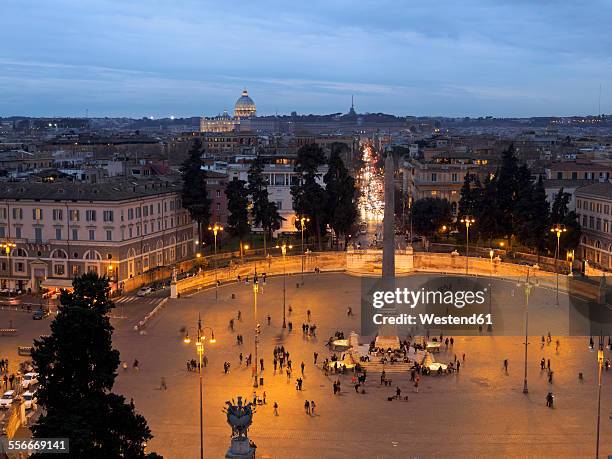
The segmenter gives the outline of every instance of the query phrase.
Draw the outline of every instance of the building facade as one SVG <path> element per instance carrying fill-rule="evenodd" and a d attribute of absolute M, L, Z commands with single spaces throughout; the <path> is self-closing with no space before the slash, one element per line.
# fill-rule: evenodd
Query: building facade
<path fill-rule="evenodd" d="M 589 185 L 578 188 L 575 193 L 576 205 L 576 210 L 582 229 L 582 236 L 578 256 L 594 265 L 607 270 L 612 270 L 612 183 L 608 181 Z"/>
<path fill-rule="evenodd" d="M 124 281 L 148 271 L 192 258 L 194 250 L 194 227 L 187 211 L 181 207 L 180 183 L 167 179 L 150 180 L 112 181 L 97 184 L 69 183 L 7 183 L 0 190 L 0 242 L 16 244 L 8 254 L 2 252 L 0 266 L 0 287 L 20 290 L 69 287 L 73 277 L 89 271 L 109 275 L 113 289 L 120 288 Z"/>

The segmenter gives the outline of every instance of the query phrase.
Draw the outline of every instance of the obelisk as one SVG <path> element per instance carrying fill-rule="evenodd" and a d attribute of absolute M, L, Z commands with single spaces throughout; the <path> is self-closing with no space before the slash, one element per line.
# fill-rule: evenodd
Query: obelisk
<path fill-rule="evenodd" d="M 383 250 L 382 273 L 383 279 L 395 279 L 395 255 L 394 238 L 395 234 L 394 227 L 394 213 L 395 209 L 394 202 L 394 160 L 390 152 L 385 159 L 384 178 L 384 206 L 383 229 Z"/>

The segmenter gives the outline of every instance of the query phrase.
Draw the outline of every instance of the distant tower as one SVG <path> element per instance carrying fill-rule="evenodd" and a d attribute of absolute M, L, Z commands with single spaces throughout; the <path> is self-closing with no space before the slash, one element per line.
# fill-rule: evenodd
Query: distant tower
<path fill-rule="evenodd" d="M 351 99 L 351 106 L 349 110 L 348 115 L 352 116 L 356 116 L 356 113 L 354 109 L 354 97 L 352 94 Z"/>

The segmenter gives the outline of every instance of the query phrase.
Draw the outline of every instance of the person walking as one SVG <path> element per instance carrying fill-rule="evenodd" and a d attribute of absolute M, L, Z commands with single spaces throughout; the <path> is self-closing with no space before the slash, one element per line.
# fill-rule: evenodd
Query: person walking
<path fill-rule="evenodd" d="M 545 368 L 545 359 L 546 358 L 542 357 L 540 363 L 541 370 L 544 370 Z"/>
<path fill-rule="evenodd" d="M 260 358 L 260 371 L 264 371 L 264 359 L 262 358 Z"/>
<path fill-rule="evenodd" d="M 546 406 L 550 408 L 552 408 L 553 407 L 554 397 L 552 393 L 553 392 L 548 392 L 547 396 L 546 397 Z"/>
<path fill-rule="evenodd" d="M 242 310 L 238 310 L 237 314 L 237 318 L 240 322 L 242 320 L 241 311 Z"/>
<path fill-rule="evenodd" d="M 504 367 L 505 373 L 508 374 L 508 359 L 505 359 L 503 363 Z"/>
<path fill-rule="evenodd" d="M 317 363 L 318 354 L 319 353 L 315 352 L 313 354 L 314 361 L 314 365 L 318 364 Z"/>
<path fill-rule="evenodd" d="M 311 319 L 311 312 L 309 308 L 307 311 L 307 317 L 309 323 Z"/>
<path fill-rule="evenodd" d="M 303 377 L 304 375 L 305 363 L 302 361 L 300 366 L 301 368 L 301 373 Z"/>
<path fill-rule="evenodd" d="M 139 361 L 136 359 L 135 358 L 133 364 L 133 368 L 135 371 L 139 371 Z"/>
<path fill-rule="evenodd" d="M 420 378 L 418 375 L 415 380 L 414 386 L 414 390 L 417 394 L 419 392 L 418 388 L 419 386 Z"/>
<path fill-rule="evenodd" d="M 273 406 L 274 410 L 274 416 L 279 416 L 278 409 L 278 403 L 275 401 Z"/>
<path fill-rule="evenodd" d="M 239 355 L 240 366 L 242 366 L 243 358 L 243 356 L 242 351 Z"/>
<path fill-rule="evenodd" d="M 400 400 L 401 398 L 401 390 L 399 386 L 397 386 L 396 389 L 396 396 L 397 400 Z"/>
<path fill-rule="evenodd" d="M 310 403 L 310 414 L 313 416 L 315 416 L 315 408 L 316 406 L 314 401 L 313 399 Z"/>
<path fill-rule="evenodd" d="M 167 386 L 166 384 L 165 377 L 162 376 L 161 378 L 160 385 L 160 390 L 167 390 Z"/>
<path fill-rule="evenodd" d="M 304 404 L 304 406 L 306 414 L 310 415 L 310 403 L 307 399 Z"/>

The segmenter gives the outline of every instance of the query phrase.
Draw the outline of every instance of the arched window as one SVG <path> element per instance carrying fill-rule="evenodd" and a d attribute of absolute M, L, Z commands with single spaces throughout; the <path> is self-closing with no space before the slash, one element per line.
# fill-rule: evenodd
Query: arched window
<path fill-rule="evenodd" d="M 86 251 L 83 257 L 84 259 L 89 260 L 102 260 L 100 253 L 94 250 L 90 250 Z"/>
<path fill-rule="evenodd" d="M 51 258 L 56 259 L 67 259 L 68 257 L 67 253 L 64 250 L 60 249 L 56 249 L 51 252 Z"/>
<path fill-rule="evenodd" d="M 601 249 L 601 242 L 598 240 L 596 240 L 595 243 L 595 248 L 600 249 Z"/>
<path fill-rule="evenodd" d="M 11 256 L 16 257 L 28 257 L 28 253 L 25 249 L 21 248 L 16 248 L 12 250 Z"/>
<path fill-rule="evenodd" d="M 136 256 L 136 252 L 134 248 L 130 248 L 127 253 L 127 257 L 130 258 L 134 258 Z"/>

